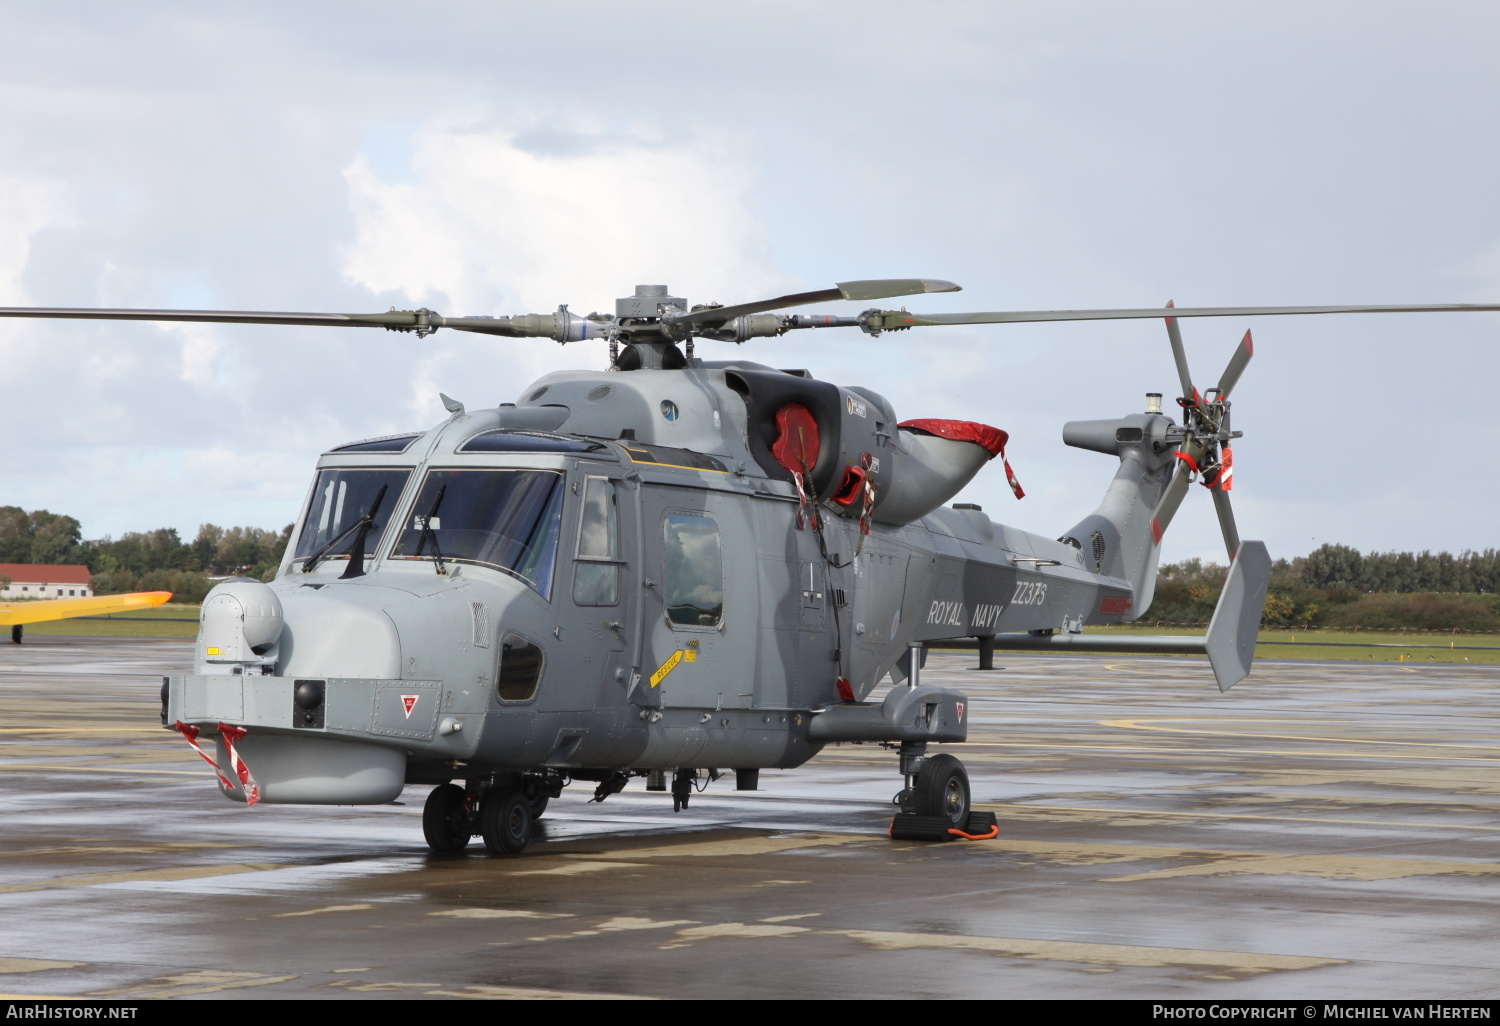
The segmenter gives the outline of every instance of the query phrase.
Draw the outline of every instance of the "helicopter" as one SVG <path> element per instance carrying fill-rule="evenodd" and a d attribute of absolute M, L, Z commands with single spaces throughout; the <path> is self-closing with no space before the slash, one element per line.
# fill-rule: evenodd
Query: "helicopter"
<path fill-rule="evenodd" d="M 422 831 L 434 852 L 461 853 L 477 835 L 491 854 L 520 854 L 550 800 L 574 783 L 592 783 L 599 802 L 643 776 L 647 791 L 670 792 L 674 812 L 729 769 L 739 790 L 757 790 L 760 769 L 800 767 L 830 743 L 878 744 L 893 750 L 901 783 L 892 835 L 933 840 L 993 836 L 994 817 L 972 811 L 967 773 L 958 758 L 928 746 L 967 739 L 969 699 L 958 690 L 921 683 L 925 653 L 939 647 L 976 647 L 986 668 L 996 649 L 1204 653 L 1222 691 L 1249 674 L 1272 562 L 1263 542 L 1240 539 L 1230 503 L 1233 477 L 1231 394 L 1254 354 L 1247 331 L 1213 389 L 1193 385 L 1178 322 L 1182 317 L 1497 310 L 1495 305 L 1174 308 L 927 314 L 873 307 L 855 316 L 780 313 L 793 306 L 960 291 L 947 280 L 882 278 L 736 305 L 690 304 L 661 285 L 640 285 L 610 313 L 451 317 L 424 308 L 372 314 L 41 308 L 0 308 L 0 316 L 365 327 L 428 335 L 443 328 L 501 337 L 608 342 L 609 369 L 556 371 L 527 386 L 513 402 L 477 411 L 441 394 L 448 417 L 435 427 L 341 444 L 322 454 L 282 563 L 270 582 L 239 578 L 218 584 L 203 602 L 192 672 L 163 678 L 160 718 L 213 767 L 222 795 L 246 805 L 391 803 L 407 785 L 429 785 Z M 1096 509 L 1054 537 L 999 524 L 973 504 L 944 505 L 997 457 L 1018 497 L 1023 493 L 1005 457 L 1008 434 L 988 425 L 948 419 L 901 420 L 882 394 L 744 360 L 702 360 L 697 340 L 739 343 L 798 330 L 855 328 L 872 335 L 935 325 L 1164 318 L 1180 387 L 1175 420 L 1152 392 L 1139 412 L 1066 424 L 1064 443 L 1116 458 L 1116 469 Z M 1194 482 L 1211 491 L 1231 565 L 1220 599 L 1203 638 L 1098 637 L 1083 628 L 1136 620 L 1151 604 L 1162 537 Z"/>

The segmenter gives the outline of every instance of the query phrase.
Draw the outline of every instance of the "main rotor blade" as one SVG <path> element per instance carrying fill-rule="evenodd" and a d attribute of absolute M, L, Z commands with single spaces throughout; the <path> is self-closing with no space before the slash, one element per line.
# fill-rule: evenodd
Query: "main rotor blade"
<path fill-rule="evenodd" d="M 1252 334 L 1248 329 L 1231 358 L 1219 381 L 1218 388 L 1220 399 L 1226 398 L 1246 368 L 1253 355 Z"/>
<path fill-rule="evenodd" d="M 783 296 L 772 299 L 702 310 L 679 315 L 670 315 L 665 319 L 674 324 L 687 325 L 710 323 L 721 323 L 736 317 L 799 305 L 840 300 L 869 301 L 918 294 L 961 291 L 961 287 L 949 281 L 930 279 L 886 279 L 882 280 L 864 280 L 839 283 L 836 288 Z"/>
<path fill-rule="evenodd" d="M 299 313 L 268 312 L 137 309 L 20 307 L 16 308 L 0 308 L 0 317 L 54 319 L 92 319 L 170 322 L 278 324 L 285 325 L 410 328 L 418 326 L 418 313 L 410 310 L 375 314 Z"/>
<path fill-rule="evenodd" d="M 1180 395 L 1191 400 L 1197 393 L 1191 379 L 1183 342 L 1176 317 L 1168 315 L 1165 320 L 1171 347 L 1182 390 Z M 1175 303 L 1169 300 L 1166 305 L 1168 309 L 1175 308 Z"/>
<path fill-rule="evenodd" d="M 1229 558 L 1232 562 L 1240 546 L 1240 540 L 1232 509 L 1228 492 L 1213 488 L 1211 492 Z"/>
<path fill-rule="evenodd" d="M 1189 475 L 1185 467 L 1179 466 L 1174 473 L 1173 477 L 1158 503 L 1152 517 L 1151 527 L 1155 543 L 1159 546 L 1163 536 L 1180 505 L 1190 484 Z"/>
<path fill-rule="evenodd" d="M 1144 319 L 1163 317 L 1162 308 L 1124 308 L 1112 309 L 1045 311 L 997 311 L 945 314 L 920 314 L 904 312 L 882 311 L 882 321 L 886 330 L 906 327 L 973 324 Z M 1324 314 L 1381 313 L 1499 312 L 1500 304 L 1411 304 L 1397 305 L 1280 306 L 1177 308 L 1172 311 L 1172 317 L 1243 317 Z"/>

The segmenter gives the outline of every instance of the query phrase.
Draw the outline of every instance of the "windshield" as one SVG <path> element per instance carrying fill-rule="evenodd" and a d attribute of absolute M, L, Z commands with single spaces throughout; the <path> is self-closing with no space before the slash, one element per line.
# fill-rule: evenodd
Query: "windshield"
<path fill-rule="evenodd" d="M 348 559 L 348 550 L 355 537 L 354 527 L 369 510 L 376 497 L 386 488 L 364 551 L 372 554 L 379 544 L 410 472 L 406 469 L 329 468 L 318 471 L 309 510 L 296 544 L 294 560 L 305 560 L 326 545 L 347 533 L 347 537 L 335 548 L 339 551 L 324 554 L 324 559 Z"/>
<path fill-rule="evenodd" d="M 477 470 L 430 470 L 390 558 L 433 560 L 484 565 L 516 575 L 545 597 L 550 597 L 561 520 L 562 474 L 553 471 Z"/>

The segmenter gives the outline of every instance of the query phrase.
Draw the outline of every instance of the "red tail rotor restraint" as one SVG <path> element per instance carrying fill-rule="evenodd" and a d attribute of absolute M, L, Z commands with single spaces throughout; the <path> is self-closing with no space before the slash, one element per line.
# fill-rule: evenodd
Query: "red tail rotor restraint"
<path fill-rule="evenodd" d="M 222 786 L 229 791 L 240 789 L 244 793 L 247 806 L 254 806 L 260 799 L 260 791 L 247 766 L 236 750 L 235 743 L 246 735 L 245 729 L 222 723 L 217 724 L 219 733 L 224 740 L 233 774 L 238 780 L 238 785 L 199 744 L 198 739 L 200 732 L 198 727 L 178 721 L 173 726 L 185 739 L 198 755 L 212 767 Z"/>

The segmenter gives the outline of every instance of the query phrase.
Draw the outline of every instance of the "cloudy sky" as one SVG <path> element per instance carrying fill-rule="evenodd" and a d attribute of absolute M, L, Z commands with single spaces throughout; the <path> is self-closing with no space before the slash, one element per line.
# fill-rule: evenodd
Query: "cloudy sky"
<path fill-rule="evenodd" d="M 136 3 L 2 0 L 0 21 L 0 305 L 180 307 L 358 312 L 422 304 L 452 315 L 605 309 L 640 282 L 661 282 L 694 301 L 736 301 L 867 277 L 941 276 L 966 290 L 908 302 L 923 311 L 1078 307 L 1500 301 L 1499 6 L 1488 3 L 779 2 Z M 76 515 L 90 538 L 170 524 L 190 536 L 203 521 L 278 527 L 295 517 L 318 452 L 338 443 L 437 422 L 441 389 L 475 407 L 511 400 L 548 369 L 605 365 L 603 345 L 315 328 L 0 322 L 5 445 L 0 502 Z M 1198 383 L 1212 385 L 1244 328 L 1254 326 L 1257 357 L 1236 392 L 1236 493 L 1241 532 L 1290 557 L 1332 540 L 1370 549 L 1496 547 L 1500 314 L 1192 321 L 1183 325 Z M 1002 521 L 1056 535 L 1094 506 L 1111 473 L 1110 459 L 1061 445 L 1063 421 L 1136 412 L 1146 391 L 1176 392 L 1160 322 L 912 330 L 883 338 L 803 332 L 737 354 L 886 393 L 902 417 L 963 417 L 1004 427 L 1027 499 L 1014 502 L 997 465 L 965 493 Z M 1223 553 L 1207 494 L 1194 494 L 1167 539 L 1166 559 Z M 706 342 L 699 355 L 730 357 L 735 347 Z"/>

